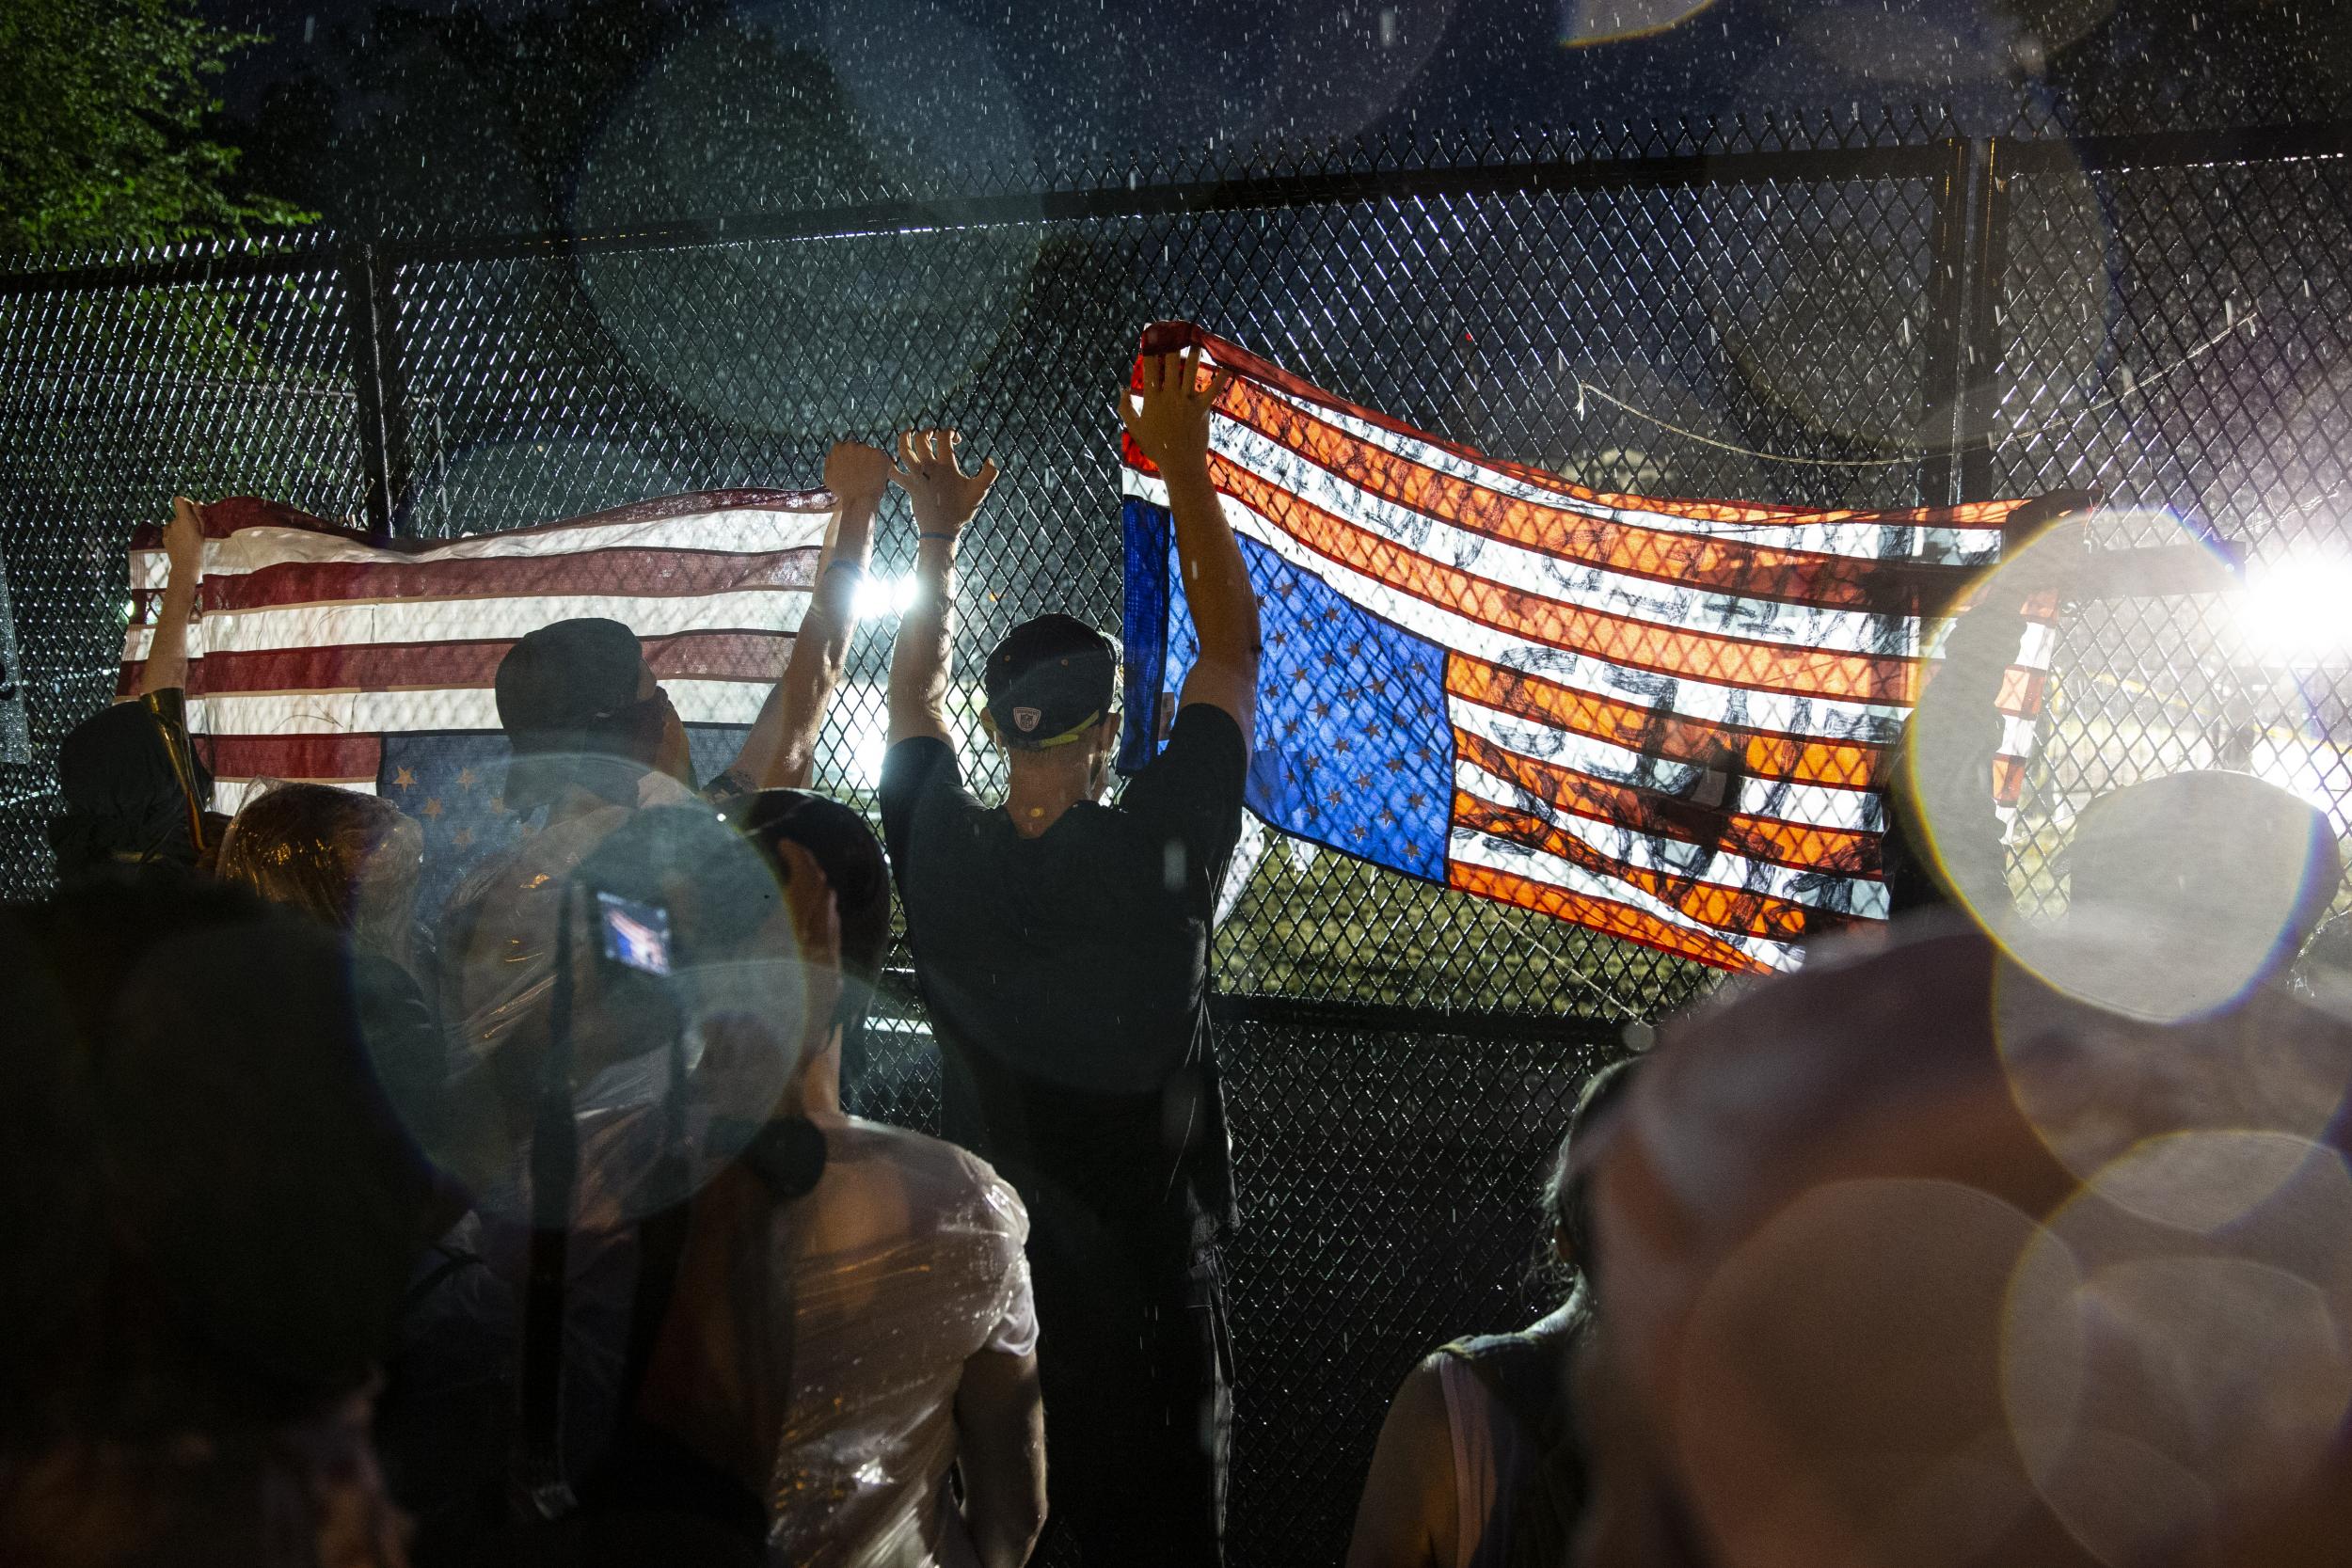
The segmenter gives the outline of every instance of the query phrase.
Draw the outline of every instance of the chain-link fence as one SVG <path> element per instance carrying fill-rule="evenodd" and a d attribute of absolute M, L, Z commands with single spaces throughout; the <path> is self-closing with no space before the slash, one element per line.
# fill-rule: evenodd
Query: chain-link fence
<path fill-rule="evenodd" d="M 1967 141 L 1920 118 L 1869 131 L 1762 125 L 1487 143 L 1438 156 L 1359 149 L 1291 167 L 1102 167 L 1091 179 L 845 195 L 810 208 L 588 234 L 198 250 L 0 277 L 0 536 L 30 760 L 0 754 L 0 892 L 42 886 L 56 739 L 109 693 L 123 625 L 122 547 L 175 490 L 257 492 L 422 535 L 495 530 L 696 486 L 814 483 L 830 440 L 948 422 L 1006 472 L 964 548 L 960 660 L 1045 607 L 1116 626 L 1120 594 L 1113 400 L 1147 321 L 1187 316 L 1345 395 L 1442 435 L 1605 488 L 1836 506 L 1893 506 L 2087 483 L 2155 509 L 2105 526 L 2133 543 L 2181 526 L 2245 546 L 2257 566 L 2344 546 L 2344 464 L 2330 438 L 2352 382 L 2352 137 L 2290 131 L 2234 140 Z M 1234 872 L 1216 954 L 1223 1047 L 1248 1218 L 1232 1255 L 1241 1374 L 1235 1553 L 1245 1562 L 1335 1560 L 1385 1398 L 1415 1357 L 1444 1338 L 1526 1320 L 1534 1182 L 1577 1086 L 1622 1029 L 1699 995 L 1707 971 L 1254 832 Z M 2070 813 L 2091 794 L 2140 773 L 2221 762 L 2344 801 L 2344 657 L 2182 653 L 2232 612 L 2210 596 L 2099 600 L 2069 614 L 2015 843 L 2020 893 L 2049 898 Z M 818 783 L 864 799 L 879 770 L 887 586 L 829 721 Z M 918 1009 L 904 1006 L 878 1031 L 868 1106 L 920 1125 L 935 1117 L 937 1084 Z M 874 577 L 883 585 L 911 567 L 912 529 L 886 513 Z"/>

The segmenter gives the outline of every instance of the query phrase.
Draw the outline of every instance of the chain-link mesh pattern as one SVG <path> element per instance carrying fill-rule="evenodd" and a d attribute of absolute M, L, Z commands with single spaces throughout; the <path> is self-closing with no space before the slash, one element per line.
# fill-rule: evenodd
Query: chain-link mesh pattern
<path fill-rule="evenodd" d="M 406 240 L 379 251 L 370 291 L 327 245 L 227 249 L 0 279 L 0 544 L 29 700 L 32 762 L 0 764 L 0 893 L 42 886 L 56 739 L 105 698 L 120 641 L 123 538 L 175 492 L 262 491 L 328 515 L 363 514 L 387 478 L 401 528 L 432 536 L 511 527 L 685 487 L 816 483 L 830 439 L 948 422 L 1006 472 L 962 550 L 961 669 L 1018 618 L 1055 606 L 1115 626 L 1121 589 L 1111 402 L 1146 321 L 1185 315 L 1340 392 L 1442 435 L 1613 489 L 1866 507 L 1948 499 L 1954 405 L 1975 411 L 1993 444 L 1958 464 L 1964 488 L 2009 495 L 2089 480 L 2248 546 L 2258 563 L 2342 534 L 2348 179 L 2342 157 L 2110 156 L 1979 144 L 1971 182 L 1938 119 L 1888 127 L 1775 122 L 1456 145 L 1256 152 L 1147 170 L 1122 160 L 916 184 L 883 168 L 834 173 L 816 185 L 828 211 L 775 214 L 772 192 L 724 184 L 757 219 L 570 243 Z M 1679 1005 L 1712 977 L 1651 953 L 1252 832 L 1216 945 L 1223 1058 L 1248 1220 L 1232 1254 L 1241 1383 L 1234 1526 L 1237 1561 L 1335 1561 L 1384 1402 L 1413 1359 L 1451 1336 L 1525 1321 L 1534 1175 L 1616 1022 Z M 2211 598 L 2104 600 L 2069 613 L 2017 840 L 2019 885 L 2044 903 L 2061 887 L 2052 858 L 2080 800 L 2140 772 L 2249 758 L 2341 799 L 2352 785 L 2334 749 L 2352 701 L 2341 663 L 2285 681 L 2248 665 L 2175 657 L 2230 612 Z M 879 767 L 892 583 L 911 567 L 913 533 L 895 497 L 883 518 L 868 610 L 819 757 L 819 785 L 868 802 Z M 914 1126 L 937 1126 L 938 1061 L 904 988 L 877 1010 L 862 1108 Z M 977 787 L 1000 783 L 961 697 Z M 1360 1011 L 1402 1006 L 1447 1012 L 1440 1029 Z M 2153 522 L 2122 518 L 2110 544 L 2158 538 Z M 1359 1012 L 1308 1021 L 1281 998 Z"/>
<path fill-rule="evenodd" d="M 2110 506 L 2092 541 L 2103 552 L 2208 540 L 2240 552 L 2253 579 L 2342 550 L 2352 462 L 2341 436 L 2352 406 L 2352 348 L 2343 329 L 2352 307 L 2352 165 L 2343 156 L 2281 156 L 2236 165 L 2143 166 L 2128 144 L 2019 149 L 1994 212 L 1993 257 L 2002 352 L 1991 427 L 1991 487 L 2003 495 L 2094 484 Z M 2344 752 L 2352 674 L 2344 648 L 2283 666 L 2250 645 L 2234 594 L 2103 597 L 2073 606 L 2061 620 L 2051 698 L 2012 843 L 2013 881 L 2028 907 L 2047 911 L 2063 900 L 2063 846 L 2075 813 L 2094 797 L 2137 780 L 2199 767 L 2249 769 L 2331 806 L 2339 837 L 2352 832 L 2352 763 Z"/>
<path fill-rule="evenodd" d="M 30 761 L 0 761 L 0 895 L 25 896 L 50 879 L 45 820 L 57 810 L 55 749 L 65 734 L 112 696 L 129 612 L 124 557 L 132 528 L 167 519 L 174 493 L 262 492 L 331 516 L 357 512 L 361 485 L 344 290 L 338 273 L 312 265 L 272 275 L 208 282 L 190 265 L 183 280 L 0 295 L 0 563 L 5 565 L 31 747 Z"/>

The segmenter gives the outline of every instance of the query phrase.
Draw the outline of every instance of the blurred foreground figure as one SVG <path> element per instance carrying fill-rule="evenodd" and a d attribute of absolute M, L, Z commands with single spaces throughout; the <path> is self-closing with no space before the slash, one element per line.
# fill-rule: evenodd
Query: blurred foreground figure
<path fill-rule="evenodd" d="M 12 1568 L 210 1564 L 292 1568 L 389 1568 L 404 1561 L 403 1528 L 384 1494 L 367 1435 L 373 1387 L 410 1262 L 430 1227 L 427 1180 L 384 1104 L 357 1039 L 344 966 L 331 936 L 230 890 L 155 882 L 83 888 L 39 908 L 0 911 L 0 1013 L 10 1021 L 0 1070 L 0 1558 Z"/>
<path fill-rule="evenodd" d="M 1589 1196 L 1583 1181 L 1570 1175 L 1569 1157 L 1621 1099 L 1636 1066 L 1630 1058 L 1605 1066 L 1584 1085 L 1545 1184 L 1540 1210 L 1546 1221 L 1545 1253 L 1571 1285 L 1561 1307 L 1521 1332 L 1456 1340 L 1422 1361 L 1400 1387 L 1382 1429 L 1360 1501 L 1347 1560 L 1350 1568 L 1547 1568 L 1565 1562 L 1586 1491 L 1586 1469 L 1571 1398 L 1574 1357 L 1595 1330 L 1593 1296 L 1596 1271 Z"/>
<path fill-rule="evenodd" d="M 2072 846 L 2072 908 L 2058 929 L 2000 927 L 1998 940 L 1952 913 L 1922 917 L 1872 955 L 1826 950 L 1804 970 L 1672 1028 L 1620 1113 L 1577 1162 L 1595 1175 L 1603 1322 L 1586 1387 L 1597 1482 L 1581 1560 L 1590 1565 L 1732 1564 L 1759 1568 L 2305 1563 L 2339 1560 L 2352 1513 L 2352 1193 L 2344 1107 L 2352 1081 L 2352 1024 L 2291 994 L 2281 973 L 2339 883 L 2339 857 L 2320 814 L 2248 776 L 2205 773 L 2161 780 L 2099 800 Z"/>
<path fill-rule="evenodd" d="M 1083 1561 L 1109 1568 L 1222 1561 L 1232 1374 L 1219 1239 L 1232 1211 L 1232 1164 L 1206 1013 L 1207 948 L 1216 893 L 1239 834 L 1260 643 L 1256 601 L 1207 467 L 1207 410 L 1222 388 L 1188 355 L 1148 363 L 1140 411 L 1123 391 L 1119 405 L 1129 431 L 1165 474 L 1201 648 L 1164 749 L 1112 805 L 1103 804 L 1119 732 L 1115 649 L 1073 617 L 1046 614 L 1017 626 L 988 655 L 986 727 L 1008 757 L 1008 798 L 992 807 L 967 790 L 946 716 L 956 542 L 995 472 L 962 475 L 947 432 L 902 438 L 902 473 L 918 525 L 917 592 L 894 647 L 881 811 L 921 987 L 942 1048 L 945 1132 L 994 1163 L 1028 1203 L 1047 1410 L 1054 1530 L 1073 1530 Z"/>

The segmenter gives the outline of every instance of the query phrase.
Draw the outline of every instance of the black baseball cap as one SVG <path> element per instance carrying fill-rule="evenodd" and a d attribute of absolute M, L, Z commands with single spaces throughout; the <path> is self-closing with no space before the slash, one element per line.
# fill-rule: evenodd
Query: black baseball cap
<path fill-rule="evenodd" d="M 605 618 L 575 618 L 538 628 L 519 639 L 501 662 L 493 683 L 501 722 L 518 754 L 592 751 L 610 741 L 613 720 L 637 705 L 644 662 L 637 636 L 623 624 Z"/>
<path fill-rule="evenodd" d="M 1117 649 L 1106 637 L 1075 618 L 1053 612 L 1016 626 L 989 654 L 983 674 L 987 702 L 999 738 L 1010 748 L 1045 751 L 1075 741 L 1085 729 L 1102 721 L 1111 710 L 1117 670 Z"/>

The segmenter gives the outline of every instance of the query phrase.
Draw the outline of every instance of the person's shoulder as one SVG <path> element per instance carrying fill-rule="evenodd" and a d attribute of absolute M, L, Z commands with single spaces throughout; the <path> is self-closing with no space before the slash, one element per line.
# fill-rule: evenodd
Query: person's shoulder
<path fill-rule="evenodd" d="M 946 1211 L 977 1203 L 993 1212 L 1016 1217 L 1025 1229 L 1025 1209 L 1009 1184 L 984 1160 L 961 1147 L 914 1130 L 855 1117 L 844 1117 L 837 1124 L 845 1153 L 856 1158 L 883 1160 L 896 1167 L 913 1189 L 930 1194 Z"/>

